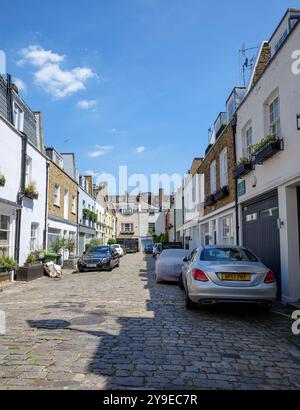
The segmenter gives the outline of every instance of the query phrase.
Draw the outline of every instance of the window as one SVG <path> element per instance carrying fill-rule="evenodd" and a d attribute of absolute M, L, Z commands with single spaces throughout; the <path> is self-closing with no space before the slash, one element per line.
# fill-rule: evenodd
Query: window
<path fill-rule="evenodd" d="M 280 115 L 280 104 L 279 97 L 276 97 L 269 105 L 269 128 L 270 134 L 275 135 L 276 135 L 279 139 L 281 134 Z"/>
<path fill-rule="evenodd" d="M 53 160 L 57 166 L 60 166 L 58 167 L 63 168 L 63 161 L 62 159 L 57 153 L 53 152 Z"/>
<path fill-rule="evenodd" d="M 155 214 L 155 210 L 153 209 L 149 209 L 149 215 L 154 216 Z"/>
<path fill-rule="evenodd" d="M 244 155 L 246 158 L 251 159 L 250 158 L 252 151 L 252 127 L 250 127 L 245 131 L 244 138 Z"/>
<path fill-rule="evenodd" d="M 48 231 L 48 250 L 51 251 L 52 251 L 52 243 L 56 240 L 60 238 L 61 231 L 58 229 L 53 228 L 49 228 Z"/>
<path fill-rule="evenodd" d="M 216 192 L 216 161 L 213 161 L 210 166 L 210 184 L 211 194 L 212 194 Z"/>
<path fill-rule="evenodd" d="M 148 226 L 148 232 L 152 232 L 155 233 L 155 223 L 149 223 Z"/>
<path fill-rule="evenodd" d="M 278 217 L 279 213 L 278 207 L 273 207 L 275 208 L 271 208 L 260 211 L 260 217 L 262 218 L 273 217 L 271 216 L 275 217 Z"/>
<path fill-rule="evenodd" d="M 0 215 L 0 257 L 8 257 L 10 254 L 10 217 L 5 215 Z"/>
<path fill-rule="evenodd" d="M 66 189 L 65 188 L 64 195 L 64 219 L 68 219 L 69 215 L 69 191 Z"/>
<path fill-rule="evenodd" d="M 124 232 L 132 232 L 134 231 L 133 224 L 134 223 L 122 223 L 121 226 L 121 231 Z"/>
<path fill-rule="evenodd" d="M 276 53 L 280 47 L 281 46 L 288 35 L 288 31 L 286 29 L 281 36 L 276 44 L 275 43 L 274 52 Z"/>
<path fill-rule="evenodd" d="M 215 245 L 217 244 L 217 229 L 216 220 L 212 220 L 211 223 L 212 240 L 212 244 Z"/>
<path fill-rule="evenodd" d="M 31 182 L 32 174 L 32 159 L 28 156 L 26 156 L 25 173 L 25 183 L 26 185 Z"/>
<path fill-rule="evenodd" d="M 246 215 L 246 222 L 251 222 L 257 220 L 257 215 L 258 217 L 257 213 L 253 213 L 253 214 Z"/>
<path fill-rule="evenodd" d="M 24 122 L 24 113 L 23 111 L 18 104 L 14 101 L 13 104 L 13 122 L 18 131 L 23 132 Z"/>
<path fill-rule="evenodd" d="M 57 184 L 55 184 L 54 191 L 54 205 L 59 206 L 60 206 L 60 186 Z"/>
<path fill-rule="evenodd" d="M 76 214 L 76 197 L 74 194 L 72 197 L 72 213 L 75 214 Z"/>
<path fill-rule="evenodd" d="M 204 245 L 209 245 L 210 243 L 210 238 L 209 227 L 209 223 L 206 223 L 202 225 L 202 230 L 201 228 L 202 236 L 202 243 L 204 243 Z"/>
<path fill-rule="evenodd" d="M 215 261 L 234 262 L 238 261 L 247 262 L 257 262 L 258 260 L 254 254 L 247 249 L 227 248 L 223 248 L 215 247 L 217 248 L 205 249 L 202 251 L 200 259 L 203 261 Z"/>
<path fill-rule="evenodd" d="M 38 247 L 38 229 L 39 225 L 36 223 L 32 223 L 31 226 L 30 247 L 30 250 L 31 252 L 36 250 Z"/>
<path fill-rule="evenodd" d="M 227 156 L 227 147 L 225 147 L 220 154 L 220 181 L 221 187 L 228 185 L 228 175 Z"/>
<path fill-rule="evenodd" d="M 234 244 L 234 233 L 233 216 L 231 215 L 221 219 L 221 227 L 222 243 L 227 245 Z"/>

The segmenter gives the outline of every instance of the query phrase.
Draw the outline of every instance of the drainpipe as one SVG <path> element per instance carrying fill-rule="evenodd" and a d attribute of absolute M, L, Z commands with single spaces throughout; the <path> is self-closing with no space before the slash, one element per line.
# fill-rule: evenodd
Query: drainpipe
<path fill-rule="evenodd" d="M 50 163 L 47 159 L 46 161 L 46 187 L 45 206 L 45 216 L 44 229 L 43 248 L 46 249 L 47 249 L 48 225 L 48 206 L 49 188 L 49 173 Z"/>
<path fill-rule="evenodd" d="M 236 244 L 239 245 L 240 243 L 239 234 L 240 230 L 239 221 L 239 214 L 238 195 L 238 181 L 236 178 L 234 182 L 235 184 L 235 216 L 236 236 Z M 234 160 L 234 164 L 236 164 L 237 160 L 236 145 L 236 126 L 237 118 L 236 114 L 235 114 L 232 125 L 233 141 Z"/>
<path fill-rule="evenodd" d="M 17 204 L 22 207 L 23 199 L 25 192 L 25 179 L 26 167 L 27 145 L 27 138 L 26 134 L 22 133 L 22 140 L 21 163 L 21 176 L 20 189 L 17 196 Z M 20 256 L 20 249 L 21 229 L 22 209 L 17 209 L 16 214 L 16 220 L 15 243 L 15 247 L 14 256 L 17 263 L 19 264 Z"/>
<path fill-rule="evenodd" d="M 7 113 L 9 122 L 13 125 L 13 94 L 12 89 L 13 91 L 12 84 L 12 78 L 10 74 L 8 74 L 7 77 Z"/>
<path fill-rule="evenodd" d="M 77 249 L 77 256 L 79 256 L 79 190 L 77 190 L 77 210 L 76 208 L 77 214 L 77 240 L 76 238 L 77 245 L 76 243 Z"/>

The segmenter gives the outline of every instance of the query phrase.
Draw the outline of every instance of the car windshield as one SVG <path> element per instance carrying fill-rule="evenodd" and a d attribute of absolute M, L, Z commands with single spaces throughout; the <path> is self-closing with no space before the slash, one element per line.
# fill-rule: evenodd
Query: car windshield
<path fill-rule="evenodd" d="M 202 251 L 200 259 L 204 261 L 212 261 L 237 262 L 235 261 L 244 262 L 258 262 L 258 260 L 253 253 L 246 249 L 238 248 L 207 248 Z"/>
<path fill-rule="evenodd" d="M 94 253 L 106 255 L 110 253 L 110 248 L 108 247 L 96 247 L 92 248 L 89 252 L 90 253 Z"/>

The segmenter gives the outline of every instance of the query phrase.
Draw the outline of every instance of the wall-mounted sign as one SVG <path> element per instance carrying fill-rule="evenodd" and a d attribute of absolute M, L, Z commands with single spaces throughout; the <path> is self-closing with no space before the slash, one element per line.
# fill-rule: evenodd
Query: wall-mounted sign
<path fill-rule="evenodd" d="M 237 188 L 237 192 L 239 197 L 245 194 L 246 192 L 246 184 L 245 180 L 243 180 L 239 182 Z"/>

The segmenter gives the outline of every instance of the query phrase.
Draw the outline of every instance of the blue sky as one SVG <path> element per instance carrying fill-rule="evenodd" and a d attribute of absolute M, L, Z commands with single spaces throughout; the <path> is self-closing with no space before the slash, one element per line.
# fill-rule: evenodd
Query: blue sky
<path fill-rule="evenodd" d="M 183 173 L 190 167 L 193 157 L 202 156 L 208 142 L 208 129 L 224 106 L 231 89 L 240 83 L 238 52 L 244 42 L 248 47 L 258 46 L 261 41 L 269 38 L 287 8 L 298 6 L 296 1 L 254 0 L 246 4 L 233 0 L 211 2 L 196 0 L 116 0 L 58 1 L 44 2 L 15 0 L 13 10 L 8 2 L 1 4 L 1 15 L 10 17 L 0 19 L 0 48 L 7 53 L 7 70 L 24 84 L 20 93 L 33 110 L 43 111 L 46 145 L 54 146 L 60 151 L 74 151 L 77 156 L 77 163 L 82 174 L 91 169 L 96 172 L 117 173 L 119 165 L 128 165 L 130 173 Z"/>

